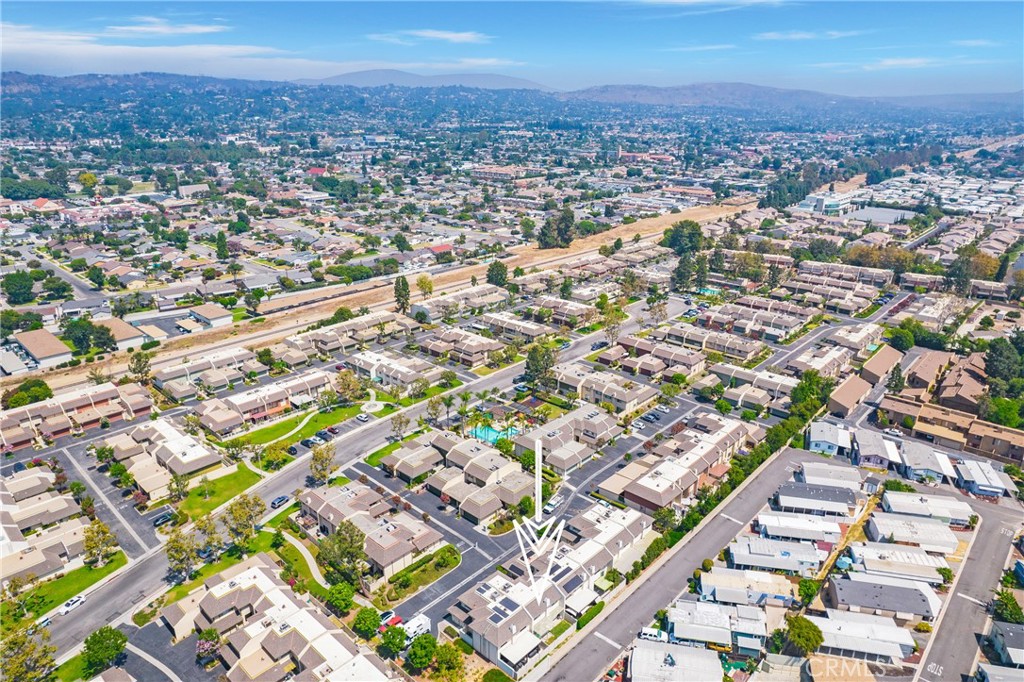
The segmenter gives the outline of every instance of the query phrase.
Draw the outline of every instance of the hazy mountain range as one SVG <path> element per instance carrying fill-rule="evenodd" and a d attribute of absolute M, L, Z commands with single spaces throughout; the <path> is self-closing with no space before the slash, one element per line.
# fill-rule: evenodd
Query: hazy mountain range
<path fill-rule="evenodd" d="M 475 88 L 500 91 L 516 90 L 531 91 L 535 96 L 561 102 L 697 107 L 721 107 L 769 111 L 876 111 L 897 108 L 918 109 L 964 113 L 992 113 L 1004 115 L 1024 115 L 1024 92 L 888 97 L 854 97 L 804 90 L 778 88 L 744 83 L 702 83 L 665 87 L 636 84 L 602 85 L 574 91 L 558 91 L 533 81 L 497 74 L 486 73 L 422 75 L 396 70 L 370 70 L 291 82 L 230 79 L 159 73 L 120 75 L 88 74 L 58 77 L 6 72 L 0 75 L 5 95 L 25 94 L 58 91 L 75 91 L 83 94 L 90 89 L 107 86 L 132 87 L 157 87 L 173 85 L 181 90 L 233 92 L 285 88 L 332 86 L 358 88 L 398 87 L 403 88 Z"/>

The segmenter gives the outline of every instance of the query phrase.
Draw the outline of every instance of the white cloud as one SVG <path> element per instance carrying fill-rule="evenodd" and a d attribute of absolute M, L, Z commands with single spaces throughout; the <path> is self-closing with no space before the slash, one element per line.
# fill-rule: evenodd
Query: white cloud
<path fill-rule="evenodd" d="M 971 59 L 960 56 L 948 57 L 950 58 L 928 57 L 895 57 L 883 58 L 868 62 L 825 62 L 810 64 L 811 67 L 846 73 L 884 71 L 895 70 L 909 70 L 942 67 L 947 68 L 951 67 L 990 64 L 995 62 L 988 60 Z"/>
<path fill-rule="evenodd" d="M 999 46 L 999 43 L 986 39 L 963 39 L 961 40 L 955 40 L 951 41 L 951 44 L 962 47 L 995 47 Z"/>
<path fill-rule="evenodd" d="M 700 45 L 684 46 L 667 48 L 663 51 L 674 52 L 702 52 L 728 50 L 735 49 L 737 45 L 731 44 L 708 44 L 706 45 Z"/>
<path fill-rule="evenodd" d="M 218 33 L 229 30 L 229 27 L 223 24 L 172 24 L 164 18 L 147 16 L 133 18 L 134 24 L 107 26 L 108 35 L 137 36 L 154 36 L 187 35 Z"/>
<path fill-rule="evenodd" d="M 840 30 L 814 31 L 790 30 L 792 31 L 774 31 L 758 33 L 752 37 L 756 40 L 788 41 L 823 40 L 831 40 L 858 36 L 863 35 L 864 31 L 854 30 L 838 31 Z"/>
<path fill-rule="evenodd" d="M 421 40 L 432 40 L 446 42 L 454 44 L 480 44 L 491 41 L 491 36 L 475 31 L 454 31 L 431 29 L 415 29 L 381 33 L 367 34 L 367 38 L 374 41 L 400 45 L 415 45 Z"/>
<path fill-rule="evenodd" d="M 45 30 L 26 25 L 0 22 L 3 38 L 0 53 L 5 69 L 54 75 L 89 73 L 107 73 L 118 74 L 157 71 L 210 76 L 276 80 L 326 77 L 360 70 L 389 69 L 441 72 L 523 66 L 523 62 L 496 57 L 472 57 L 401 62 L 370 60 L 337 61 L 308 59 L 286 51 L 267 46 L 236 44 L 130 45 L 105 43 L 103 35 L 84 32 Z"/>

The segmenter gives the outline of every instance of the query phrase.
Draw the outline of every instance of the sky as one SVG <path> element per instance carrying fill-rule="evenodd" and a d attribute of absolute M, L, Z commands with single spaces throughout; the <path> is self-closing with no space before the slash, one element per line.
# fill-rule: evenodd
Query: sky
<path fill-rule="evenodd" d="M 1018 0 L 987 2 L 760 0 L 650 0 L 587 2 L 270 2 L 148 2 L 21 2 L 3 1 L 0 46 L 1 69 L 55 75 L 152 71 L 210 76 L 278 80 L 318 78 L 367 69 L 398 69 L 423 74 L 485 72 L 525 78 L 563 91 L 604 84 L 641 84 L 665 86 L 727 81 L 855 95 L 907 95 L 1018 91 L 1024 82 L 1024 4 Z"/>

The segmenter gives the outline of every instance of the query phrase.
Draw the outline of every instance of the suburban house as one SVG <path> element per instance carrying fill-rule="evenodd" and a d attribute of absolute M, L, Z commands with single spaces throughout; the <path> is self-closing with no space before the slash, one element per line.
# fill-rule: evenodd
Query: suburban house
<path fill-rule="evenodd" d="M 821 421 L 815 421 L 810 424 L 807 438 L 808 442 L 808 450 L 832 456 L 849 456 L 852 448 L 851 433 L 844 425 Z"/>

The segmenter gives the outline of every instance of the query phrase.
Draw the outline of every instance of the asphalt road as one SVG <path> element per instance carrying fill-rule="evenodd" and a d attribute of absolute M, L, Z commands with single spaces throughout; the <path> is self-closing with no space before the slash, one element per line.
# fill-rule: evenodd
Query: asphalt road
<path fill-rule="evenodd" d="M 77 646 L 91 632 L 103 625 L 111 623 L 133 610 L 146 597 L 151 596 L 165 584 L 168 566 L 164 553 L 158 548 L 139 557 L 121 574 L 88 596 L 89 608 L 76 611 L 74 617 L 56 617 L 51 628 L 52 642 L 60 655 Z M 375 419 L 364 425 L 359 425 L 334 440 L 341 470 L 349 469 L 366 455 L 384 445 L 391 434 L 390 419 Z M 309 452 L 305 451 L 281 471 L 269 476 L 248 491 L 262 498 L 267 504 L 277 496 L 288 495 L 307 487 Z M 457 389 L 479 392 L 495 388 L 504 389 L 511 385 L 511 379 L 522 371 L 521 365 L 511 365 Z M 572 346 L 559 354 L 561 362 L 578 359 L 590 353 L 591 344 L 602 337 L 601 331 L 572 340 Z M 622 335 L 641 329 L 643 302 L 630 305 L 631 318 L 622 325 Z M 426 401 L 422 401 L 405 411 L 414 425 L 420 417 L 426 417 Z M 685 310 L 681 300 L 669 299 L 669 314 L 674 317 Z"/>
<path fill-rule="evenodd" d="M 804 461 L 817 460 L 819 456 L 809 452 L 792 450 L 782 454 L 768 466 L 758 472 L 744 491 L 714 512 L 709 522 L 701 530 L 681 540 L 683 547 L 627 597 L 611 603 L 602 614 L 603 623 L 585 639 L 569 640 L 568 649 L 557 664 L 543 676 L 549 682 L 588 682 L 599 678 L 642 628 L 650 624 L 658 610 L 663 608 L 688 588 L 688 579 L 705 558 L 713 558 L 750 522 L 779 486 L 791 477 L 795 467 Z"/>
<path fill-rule="evenodd" d="M 952 680 L 969 681 L 988 615 L 985 607 L 991 600 L 1000 579 L 1014 533 L 1019 530 L 1024 516 L 1018 503 L 1003 499 L 1004 507 L 978 500 L 967 500 L 982 519 L 973 546 L 958 574 L 957 582 L 949 594 L 941 620 L 918 671 L 921 682 L 944 682 Z"/>

